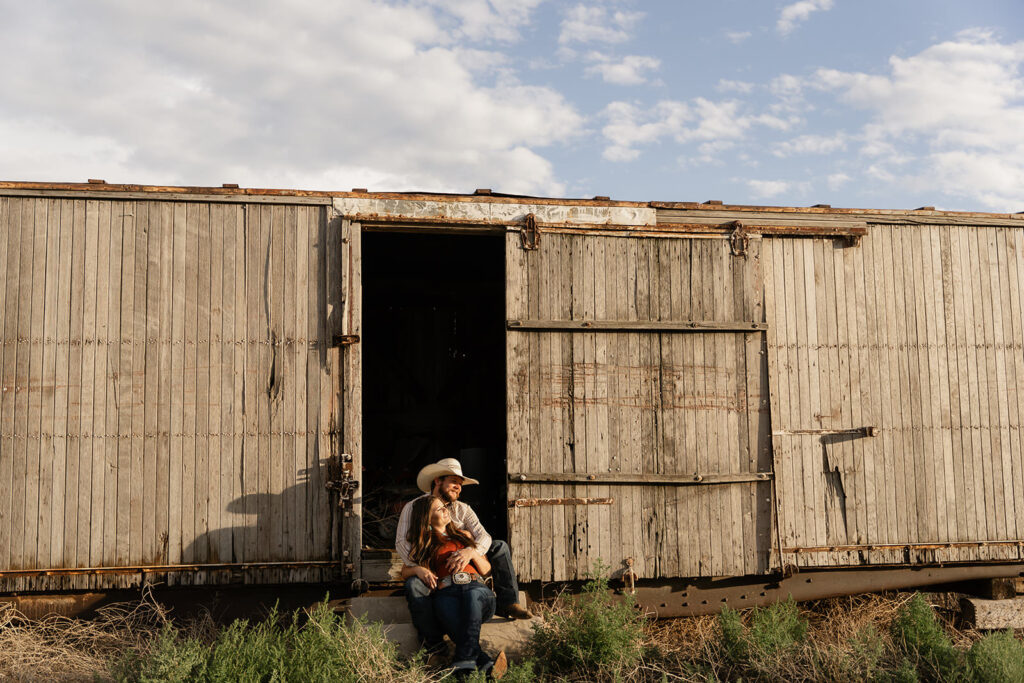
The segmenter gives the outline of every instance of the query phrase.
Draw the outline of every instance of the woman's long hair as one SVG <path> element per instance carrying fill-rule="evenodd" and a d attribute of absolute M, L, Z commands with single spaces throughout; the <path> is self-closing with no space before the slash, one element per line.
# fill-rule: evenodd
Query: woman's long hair
<path fill-rule="evenodd" d="M 407 534 L 407 539 L 411 546 L 411 558 L 418 565 L 429 568 L 431 562 L 436 552 L 446 541 L 435 534 L 430 523 L 430 510 L 432 502 L 440 499 L 430 496 L 424 496 L 413 501 L 409 530 Z M 450 522 L 446 527 L 445 532 L 449 538 L 458 540 L 469 546 L 475 545 L 475 539 L 466 531 L 456 527 Z"/>

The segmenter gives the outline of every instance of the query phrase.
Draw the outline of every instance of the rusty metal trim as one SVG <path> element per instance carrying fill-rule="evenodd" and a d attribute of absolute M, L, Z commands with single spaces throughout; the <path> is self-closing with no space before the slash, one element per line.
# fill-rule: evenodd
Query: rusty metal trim
<path fill-rule="evenodd" d="M 514 499 L 509 501 L 508 506 L 510 508 L 567 505 L 611 505 L 615 503 L 615 498 L 587 498 L 571 497 L 569 498 L 542 498 Z"/>
<path fill-rule="evenodd" d="M 741 473 L 715 473 L 673 474 L 643 473 L 571 473 L 509 473 L 509 484 L 524 484 L 541 482 L 556 483 L 577 483 L 601 485 L 619 484 L 630 485 L 707 485 L 761 482 L 773 480 L 773 472 Z"/>
<path fill-rule="evenodd" d="M 868 544 L 824 546 L 797 546 L 782 548 L 786 554 L 827 552 L 894 551 L 928 551 L 967 548 L 1000 547 L 1017 547 L 1024 550 L 1024 539 L 1019 540 L 971 541 L 900 544 Z"/>
<path fill-rule="evenodd" d="M 803 571 L 784 578 L 753 577 L 663 581 L 643 581 L 644 585 L 637 586 L 635 598 L 641 608 L 657 617 L 677 617 L 716 614 L 724 607 L 739 609 L 766 605 L 792 597 L 797 602 L 864 593 L 913 588 L 976 579 L 1001 578 L 1024 576 L 1024 564 L 1009 563 L 909 568 L 840 569 Z"/>
<path fill-rule="evenodd" d="M 844 429 L 806 429 L 784 430 L 777 430 L 772 432 L 772 436 L 809 435 L 832 436 L 854 436 L 873 437 L 877 435 L 878 429 L 873 426 L 865 426 L 861 427 Z"/>
<path fill-rule="evenodd" d="M 767 322 L 745 321 L 710 321 L 698 320 L 676 321 L 632 321 L 560 320 L 506 320 L 507 330 L 530 331 L 593 332 L 648 331 L 663 333 L 680 332 L 760 332 L 768 329 Z"/>
<path fill-rule="evenodd" d="M 154 574 L 185 572 L 236 572 L 252 570 L 277 569 L 342 569 L 341 561 L 283 561 L 277 562 L 229 563 L 161 565 L 138 565 L 106 567 L 57 568 L 0 570 L 0 579 L 7 578 L 53 576 L 125 574 Z"/>

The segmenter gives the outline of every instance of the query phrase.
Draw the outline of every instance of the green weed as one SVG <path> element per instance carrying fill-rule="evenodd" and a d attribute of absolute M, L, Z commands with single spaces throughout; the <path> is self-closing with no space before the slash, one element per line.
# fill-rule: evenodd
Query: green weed
<path fill-rule="evenodd" d="M 966 655 L 973 679 L 979 683 L 1001 683 L 1010 681 L 1019 682 L 1024 681 L 1024 645 L 1014 636 L 1012 631 L 1008 630 L 989 634 L 973 644 Z"/>
<path fill-rule="evenodd" d="M 616 600 L 609 589 L 608 580 L 604 578 L 607 568 L 598 563 L 594 570 L 595 578 L 586 582 L 580 595 L 560 597 L 542 625 L 535 626 L 530 642 L 531 654 L 541 675 L 567 676 L 580 673 L 601 678 L 616 678 L 639 663 L 643 653 L 643 618 L 636 609 L 633 600 L 628 596 L 621 600 Z"/>
<path fill-rule="evenodd" d="M 956 681 L 967 680 L 968 673 L 962 653 L 954 647 L 951 640 L 937 620 L 932 609 L 918 592 L 900 612 L 892 626 L 892 638 L 901 655 L 914 667 L 920 677 L 928 681 Z"/>

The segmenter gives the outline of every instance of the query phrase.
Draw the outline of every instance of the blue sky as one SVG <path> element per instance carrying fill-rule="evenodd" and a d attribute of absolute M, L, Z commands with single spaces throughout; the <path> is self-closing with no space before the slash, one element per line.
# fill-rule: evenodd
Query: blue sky
<path fill-rule="evenodd" d="M 674 201 L 722 200 L 727 203 L 902 208 L 930 205 L 957 210 L 1024 212 L 1024 6 L 1018 1 L 834 0 L 677 2 L 516 0 L 405 0 L 161 2 L 103 0 L 87 3 L 53 0 L 40 5 L 4 0 L 0 53 L 7 67 L 0 74 L 0 180 L 70 181 L 104 177 L 108 182 L 329 189 L 473 191 L 476 187 L 538 195 Z"/>

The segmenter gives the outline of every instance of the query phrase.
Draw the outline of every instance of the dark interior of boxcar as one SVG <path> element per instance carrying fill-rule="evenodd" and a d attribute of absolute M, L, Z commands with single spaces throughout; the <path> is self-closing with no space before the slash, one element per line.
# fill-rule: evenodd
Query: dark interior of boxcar
<path fill-rule="evenodd" d="M 416 473 L 425 465 L 445 457 L 458 457 L 467 475 L 481 480 L 482 486 L 466 486 L 461 498 L 473 506 L 487 529 L 495 538 L 505 538 L 505 386 L 504 243 L 502 235 L 442 235 L 370 232 L 363 235 L 363 533 L 363 547 L 393 549 L 395 528 L 402 504 L 419 494 L 415 484 Z"/>

